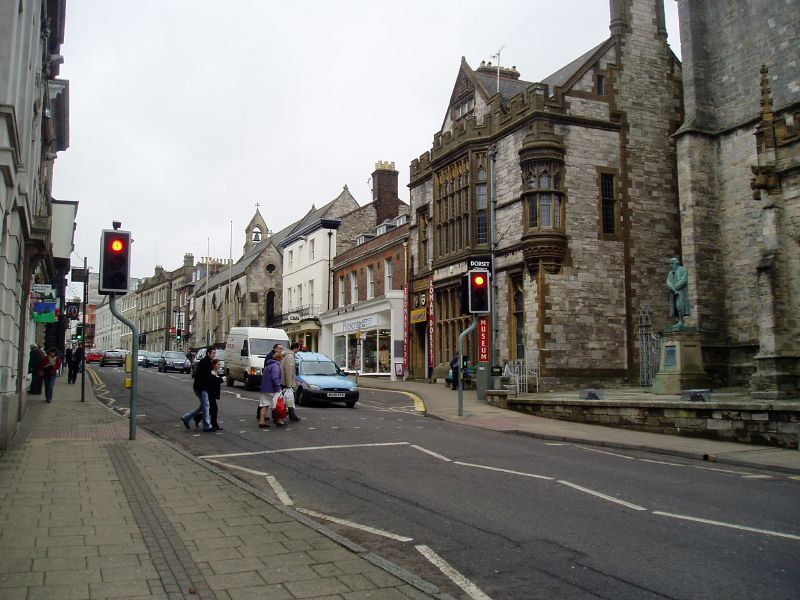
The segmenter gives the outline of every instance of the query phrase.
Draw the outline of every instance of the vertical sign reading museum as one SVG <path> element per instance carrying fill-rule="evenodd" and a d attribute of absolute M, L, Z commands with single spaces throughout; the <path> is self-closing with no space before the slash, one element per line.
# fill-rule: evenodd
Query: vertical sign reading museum
<path fill-rule="evenodd" d="M 428 314 L 428 335 L 429 357 L 429 368 L 434 368 L 434 284 L 432 276 L 429 281 L 429 291 Z"/>

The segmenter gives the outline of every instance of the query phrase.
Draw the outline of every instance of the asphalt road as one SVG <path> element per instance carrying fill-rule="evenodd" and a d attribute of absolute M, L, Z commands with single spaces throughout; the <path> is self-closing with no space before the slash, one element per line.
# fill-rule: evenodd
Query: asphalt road
<path fill-rule="evenodd" d="M 257 392 L 224 387 L 219 412 L 224 431 L 214 435 L 185 430 L 178 416 L 196 406 L 189 375 L 139 370 L 138 423 L 268 492 L 278 499 L 439 586 L 456 598 L 503 599 L 797 598 L 800 579 L 797 556 L 800 549 L 800 481 L 779 474 L 736 468 L 720 468 L 688 460 L 551 442 L 464 427 L 422 416 L 404 394 L 363 389 L 355 410 L 338 405 L 298 407 L 304 420 L 285 429 L 258 430 L 255 418 Z M 106 384 L 95 388 L 100 397 L 124 413 L 130 392 L 123 390 L 121 368 L 95 368 Z"/>

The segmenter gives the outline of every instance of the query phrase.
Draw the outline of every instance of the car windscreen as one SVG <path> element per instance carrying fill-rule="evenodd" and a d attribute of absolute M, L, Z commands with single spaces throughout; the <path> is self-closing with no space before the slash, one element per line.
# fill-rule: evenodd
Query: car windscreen
<path fill-rule="evenodd" d="M 305 375 L 337 375 L 336 365 L 332 362 L 325 362 L 303 361 L 300 365 L 300 374 Z"/>
<path fill-rule="evenodd" d="M 284 344 L 278 340 L 251 338 L 249 341 L 249 351 L 250 355 L 261 355 L 265 356 L 270 352 L 271 352 L 275 344 L 280 344 L 283 346 Z"/>
<path fill-rule="evenodd" d="M 220 360 L 223 361 L 225 360 L 225 350 L 221 349 L 218 349 L 215 354 L 215 358 Z"/>
<path fill-rule="evenodd" d="M 166 358 L 175 359 L 180 359 L 185 358 L 185 355 L 181 352 L 168 352 L 164 354 Z"/>

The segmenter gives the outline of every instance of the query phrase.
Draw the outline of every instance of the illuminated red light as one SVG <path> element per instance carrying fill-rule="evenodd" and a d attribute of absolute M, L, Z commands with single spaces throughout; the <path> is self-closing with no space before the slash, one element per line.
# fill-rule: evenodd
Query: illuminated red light
<path fill-rule="evenodd" d="M 485 283 L 485 279 L 482 275 L 478 275 L 474 277 L 474 284 L 478 286 L 483 286 Z"/>
<path fill-rule="evenodd" d="M 110 247 L 112 251 L 117 252 L 121 252 L 124 248 L 124 242 L 120 239 L 114 239 L 111 243 Z"/>

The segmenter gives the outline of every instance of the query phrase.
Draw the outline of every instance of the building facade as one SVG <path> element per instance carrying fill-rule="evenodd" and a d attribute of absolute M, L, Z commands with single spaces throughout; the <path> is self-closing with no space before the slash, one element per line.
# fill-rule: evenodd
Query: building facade
<path fill-rule="evenodd" d="M 638 376 L 637 321 L 640 310 L 652 310 L 657 328 L 667 324 L 664 280 L 670 257 L 680 249 L 674 134 L 682 120 L 680 64 L 668 46 L 662 3 L 656 0 L 611 0 L 611 37 L 539 83 L 523 81 L 516 69 L 483 64 L 475 71 L 462 59 L 441 131 L 434 135 L 433 148 L 411 163 L 410 296 L 410 367 L 413 377 L 443 378 L 455 353 L 458 336 L 470 321 L 460 311 L 461 280 L 469 259 L 486 257 L 496 250 L 496 322 L 490 328 L 498 363 L 522 359 L 539 364 L 542 377 L 552 387 L 580 382 L 607 383 L 635 382 Z M 471 336 L 467 355 L 474 361 L 477 341 Z"/>
<path fill-rule="evenodd" d="M 684 73 L 685 120 L 676 134 L 683 262 L 689 268 L 689 290 L 703 349 L 705 365 L 717 385 L 749 385 L 753 396 L 769 399 L 800 396 L 800 162 L 800 11 L 796 2 L 772 2 L 768 0 L 742 0 L 720 4 L 678 0 Z M 740 49 L 745 38 L 747 51 Z"/>
<path fill-rule="evenodd" d="M 29 348 L 32 343 L 51 344 L 63 349 L 64 322 L 60 320 L 49 325 L 35 324 L 31 292 L 33 284 L 50 285 L 59 294 L 56 299 L 62 312 L 77 205 L 54 207 L 51 193 L 55 159 L 69 146 L 69 82 L 58 78 L 60 66 L 64 60 L 60 52 L 65 30 L 65 3 L 61 0 L 21 0 L 0 3 L 0 210 L 2 217 L 0 236 L 0 448 L 5 448 L 25 413 L 24 381 L 28 366 Z"/>
<path fill-rule="evenodd" d="M 154 275 L 146 280 L 137 288 L 136 321 L 140 334 L 140 348 L 150 351 L 159 352 L 182 349 L 183 345 L 182 340 L 177 339 L 177 323 L 184 306 L 176 302 L 178 295 L 176 290 L 191 281 L 194 270 L 194 256 L 188 253 L 184 256 L 183 265 L 174 271 L 167 271 L 156 265 Z"/>

